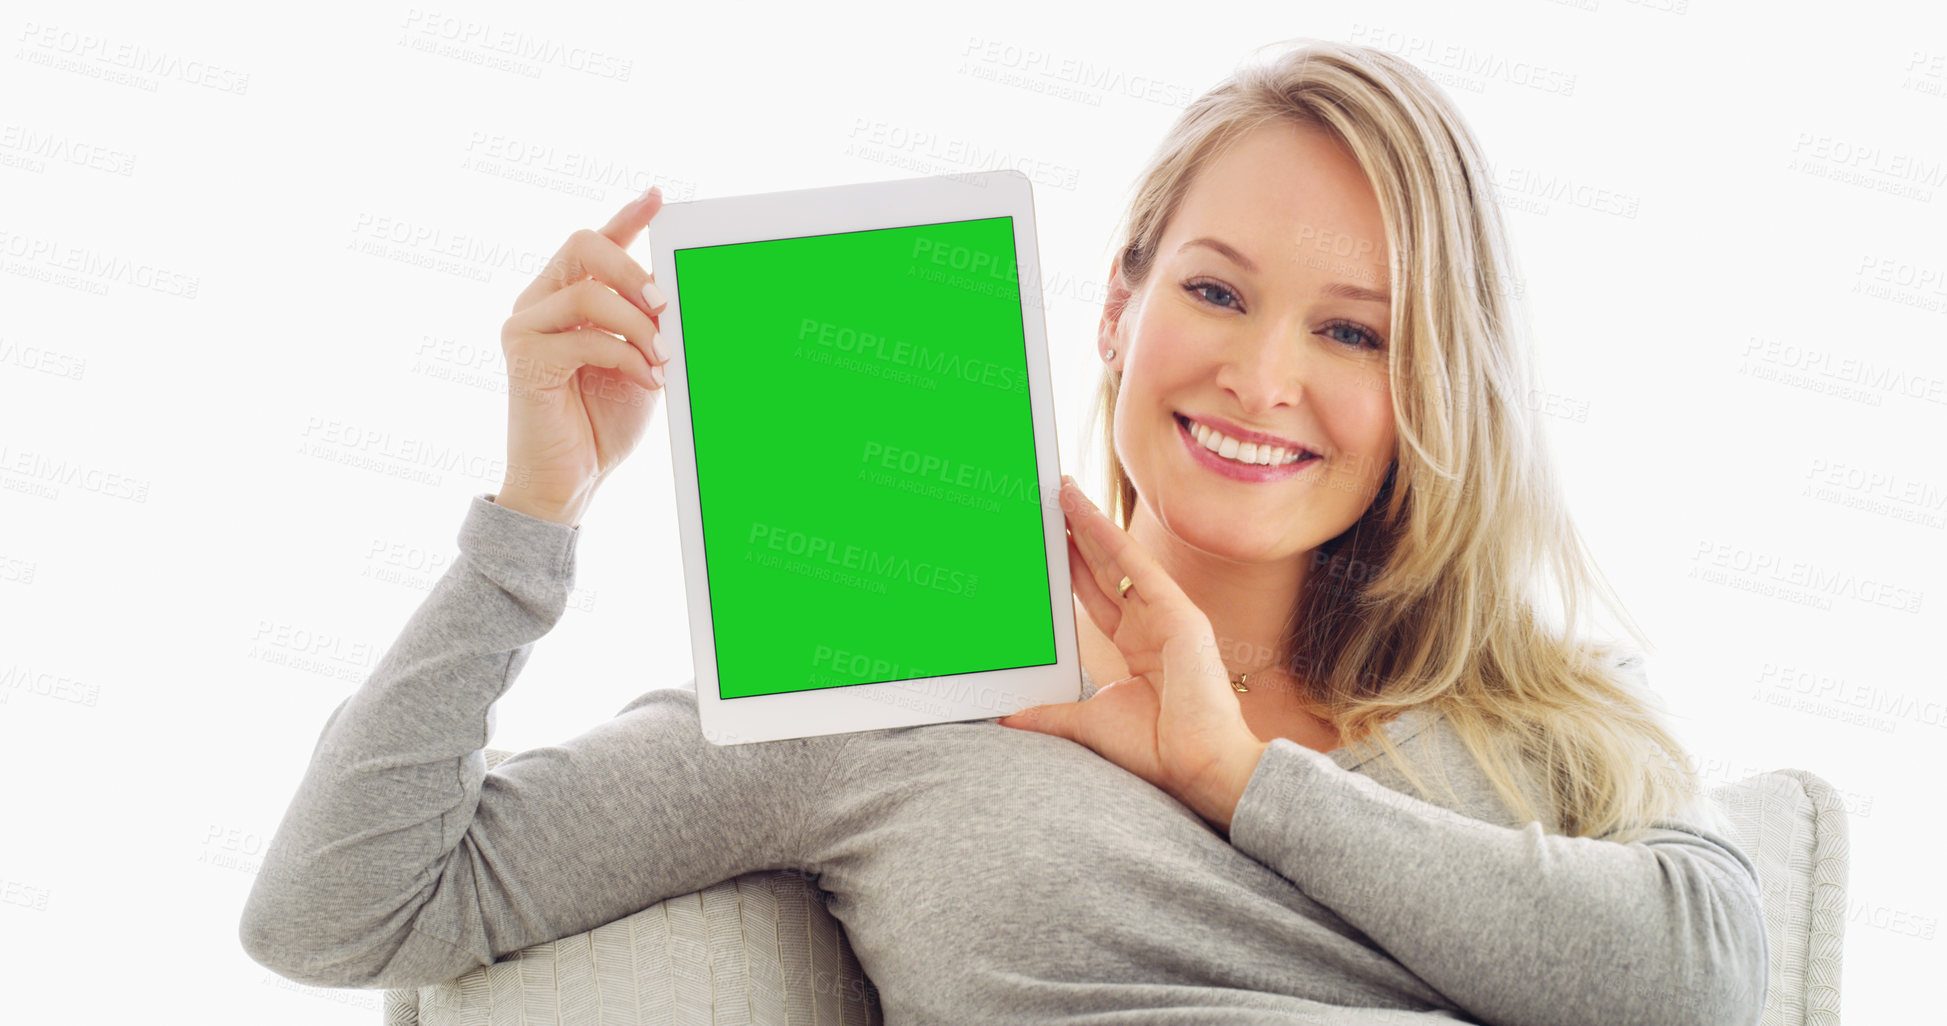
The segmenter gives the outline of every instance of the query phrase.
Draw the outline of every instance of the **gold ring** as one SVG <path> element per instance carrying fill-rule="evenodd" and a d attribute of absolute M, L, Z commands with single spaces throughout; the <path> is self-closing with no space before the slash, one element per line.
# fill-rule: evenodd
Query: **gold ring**
<path fill-rule="evenodd" d="M 1132 581 L 1130 577 L 1125 576 L 1120 579 L 1118 586 L 1118 597 L 1125 597 L 1132 586 Z"/>

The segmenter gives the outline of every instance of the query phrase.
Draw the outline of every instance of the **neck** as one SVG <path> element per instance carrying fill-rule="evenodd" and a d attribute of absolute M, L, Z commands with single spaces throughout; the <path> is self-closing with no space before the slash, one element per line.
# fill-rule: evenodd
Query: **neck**
<path fill-rule="evenodd" d="M 1170 532 L 1140 504 L 1133 511 L 1129 532 L 1162 566 L 1210 621 L 1222 660 L 1233 674 L 1262 671 L 1280 667 L 1283 633 L 1311 561 L 1310 551 L 1269 562 L 1241 562 L 1214 555 L 1190 545 Z M 1291 675 L 1281 672 L 1263 679 L 1276 682 L 1280 691 L 1288 690 Z"/>

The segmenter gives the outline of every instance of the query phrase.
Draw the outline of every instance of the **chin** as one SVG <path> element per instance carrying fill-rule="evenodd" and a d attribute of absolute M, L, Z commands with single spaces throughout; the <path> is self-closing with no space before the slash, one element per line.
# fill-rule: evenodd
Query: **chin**
<path fill-rule="evenodd" d="M 1159 519 L 1177 537 L 1199 549 L 1213 555 L 1242 562 L 1257 562 L 1288 557 L 1302 550 L 1291 546 L 1291 519 L 1241 511 L 1233 505 L 1222 505 L 1206 493 L 1187 506 L 1181 503 L 1166 504 Z"/>

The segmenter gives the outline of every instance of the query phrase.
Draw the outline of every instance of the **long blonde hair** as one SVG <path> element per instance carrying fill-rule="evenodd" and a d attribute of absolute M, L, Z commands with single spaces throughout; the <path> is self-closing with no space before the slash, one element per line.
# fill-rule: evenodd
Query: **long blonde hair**
<path fill-rule="evenodd" d="M 1393 299 L 1389 354 L 1398 456 L 1370 507 L 1349 529 L 1318 547 L 1284 634 L 1281 665 L 1301 681 L 1300 693 L 1334 722 L 1346 744 L 1369 738 L 1425 796 L 1427 787 L 1380 725 L 1415 706 L 1442 713 L 1514 813 L 1572 836 L 1627 838 L 1695 798 L 1698 775 L 1635 667 L 1649 644 L 1595 565 L 1571 520 L 1532 403 L 1535 379 L 1512 291 L 1514 262 L 1480 149 L 1448 97 L 1419 69 L 1385 51 L 1301 38 L 1267 62 L 1249 61 L 1185 109 L 1138 178 L 1114 243 L 1120 284 L 1137 292 L 1152 271 L 1162 235 L 1199 169 L 1242 136 L 1269 122 L 1319 127 L 1333 134 L 1357 160 L 1376 194 L 1387 234 Z M 1105 371 L 1094 416 L 1102 420 L 1112 516 L 1127 529 L 1138 495 L 1116 454 L 1113 424 L 1120 373 Z M 1639 649 L 1580 637 L 1581 618 L 1597 600 L 1616 613 Z M 1510 767 L 1537 770 L 1554 810 L 1537 810 Z M 1560 609 L 1559 623 L 1543 622 L 1542 612 Z"/>

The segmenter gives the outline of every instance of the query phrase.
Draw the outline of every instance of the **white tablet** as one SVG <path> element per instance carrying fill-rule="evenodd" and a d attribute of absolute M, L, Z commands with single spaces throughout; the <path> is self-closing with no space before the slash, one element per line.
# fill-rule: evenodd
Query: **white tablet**
<path fill-rule="evenodd" d="M 1060 475 L 1030 184 L 1018 171 L 993 171 L 664 204 L 650 225 L 651 267 L 669 303 L 658 319 L 670 353 L 665 386 L 700 719 L 707 739 L 725 745 L 1004 716 L 1030 705 L 1079 700 L 1081 680 L 1059 487 Z"/>

